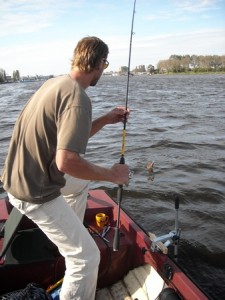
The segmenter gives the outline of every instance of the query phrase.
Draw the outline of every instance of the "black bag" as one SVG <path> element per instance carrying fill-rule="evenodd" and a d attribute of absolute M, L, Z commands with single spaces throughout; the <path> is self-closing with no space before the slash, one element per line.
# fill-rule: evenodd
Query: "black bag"
<path fill-rule="evenodd" d="M 42 288 L 37 284 L 35 283 L 30 283 L 23 289 L 11 292 L 0 296 L 0 300 L 52 300 L 52 297 Z"/>

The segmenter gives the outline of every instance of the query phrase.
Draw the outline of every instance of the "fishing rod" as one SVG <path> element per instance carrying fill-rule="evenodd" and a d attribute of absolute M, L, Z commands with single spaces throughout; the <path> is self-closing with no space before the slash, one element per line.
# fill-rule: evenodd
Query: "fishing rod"
<path fill-rule="evenodd" d="M 115 229 L 115 233 L 113 243 L 113 251 L 117 251 L 119 250 L 120 236 L 120 210 L 123 192 L 123 185 L 119 185 L 118 187 L 117 194 L 118 209 L 117 216 L 117 220 Z M 125 108 L 127 111 L 128 105 L 129 83 L 130 79 L 130 68 L 131 56 L 132 42 L 132 38 L 134 33 L 133 30 L 134 18 L 135 12 L 136 0 L 134 0 L 133 11 L 131 29 L 130 39 L 129 56 L 128 62 L 127 79 L 127 85 L 125 103 Z M 126 126 L 127 120 L 126 115 L 123 122 L 122 144 L 121 153 L 120 164 L 125 164 L 125 152 L 126 132 Z"/>

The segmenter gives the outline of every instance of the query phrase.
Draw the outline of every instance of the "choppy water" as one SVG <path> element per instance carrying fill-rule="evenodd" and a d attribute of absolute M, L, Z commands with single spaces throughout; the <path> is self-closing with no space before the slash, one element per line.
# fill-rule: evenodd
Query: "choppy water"
<path fill-rule="evenodd" d="M 130 88 L 128 105 L 132 111 L 127 126 L 127 132 L 125 158 L 133 171 L 134 175 L 128 187 L 124 188 L 122 205 L 142 227 L 149 231 L 153 231 L 158 235 L 164 234 L 174 229 L 174 199 L 177 194 L 180 198 L 179 223 L 181 230 L 181 239 L 179 251 L 179 264 L 201 287 L 208 294 L 210 299 L 225 299 L 225 243 L 224 239 L 225 225 L 225 82 L 225 75 L 167 76 L 160 76 L 135 76 L 130 78 Z M 2 168 L 7 151 L 9 141 L 16 118 L 31 94 L 40 86 L 42 82 L 0 85 L 0 173 Z M 108 126 L 90 140 L 87 156 L 92 162 L 109 166 L 119 161 L 121 153 L 122 129 L 122 124 Z M 104 76 L 95 88 L 89 88 L 88 92 L 93 102 L 93 118 L 118 105 L 123 105 L 126 92 L 126 77 L 112 77 Z M 112 184 L 104 183 L 93 183 L 92 187 L 105 188 L 112 196 L 116 198 L 117 187 Z M 149 175 L 145 165 L 151 160 L 155 162 L 154 174 Z"/>

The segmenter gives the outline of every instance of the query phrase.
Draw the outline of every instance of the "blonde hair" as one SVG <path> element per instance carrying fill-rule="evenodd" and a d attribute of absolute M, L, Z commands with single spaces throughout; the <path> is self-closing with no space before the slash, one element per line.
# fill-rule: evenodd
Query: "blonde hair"
<path fill-rule="evenodd" d="M 93 37 L 86 37 L 80 40 L 74 50 L 71 68 L 78 67 L 79 70 L 82 71 L 89 73 L 95 69 L 103 58 L 107 58 L 109 51 L 108 46 L 100 39 L 96 37 L 92 36 Z"/>

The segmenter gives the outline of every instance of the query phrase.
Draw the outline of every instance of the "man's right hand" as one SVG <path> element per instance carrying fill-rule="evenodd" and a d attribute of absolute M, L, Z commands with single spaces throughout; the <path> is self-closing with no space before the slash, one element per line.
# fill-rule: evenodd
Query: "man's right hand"
<path fill-rule="evenodd" d="M 112 166 L 111 170 L 113 173 L 113 180 L 112 182 L 117 184 L 120 185 L 124 185 L 122 184 L 128 185 L 129 183 L 129 173 L 130 171 L 128 165 L 124 164 L 121 164 L 117 163 Z"/>

